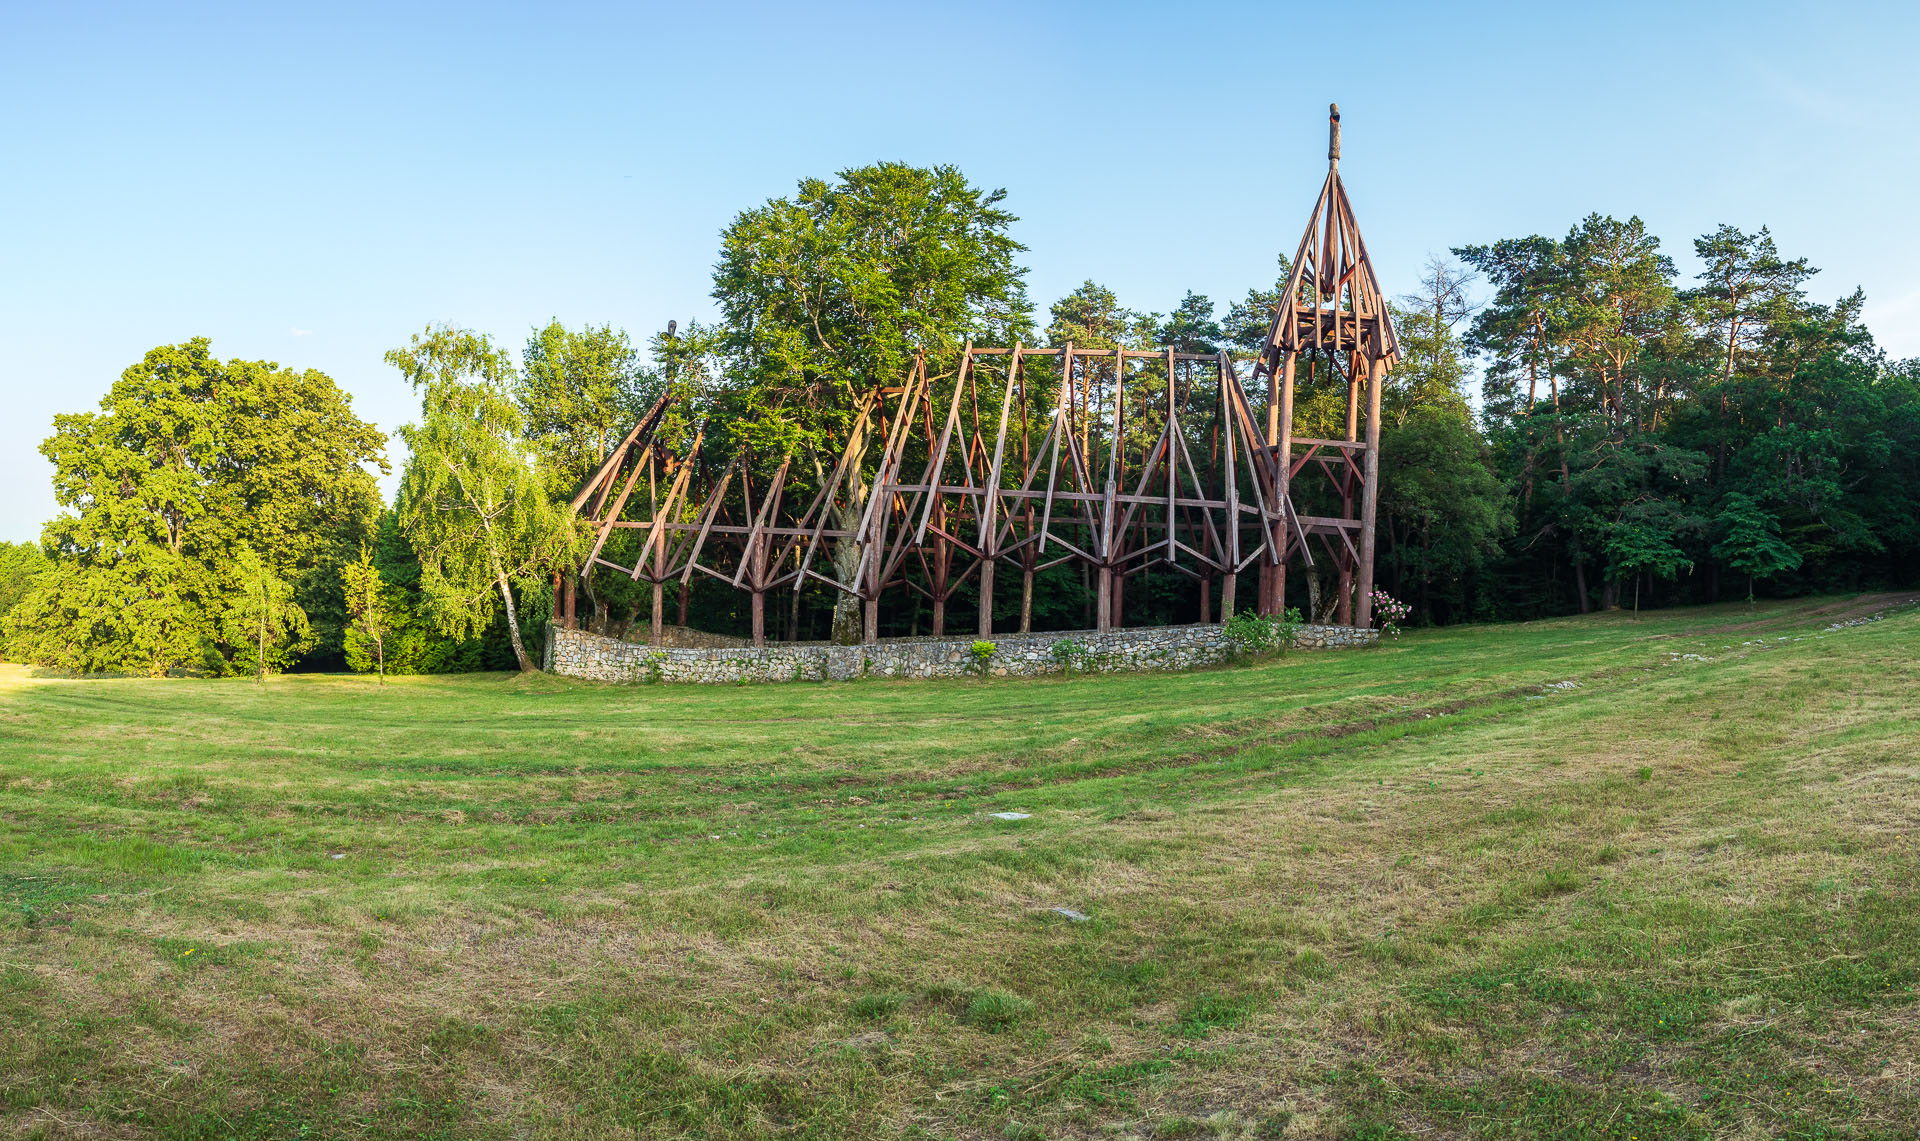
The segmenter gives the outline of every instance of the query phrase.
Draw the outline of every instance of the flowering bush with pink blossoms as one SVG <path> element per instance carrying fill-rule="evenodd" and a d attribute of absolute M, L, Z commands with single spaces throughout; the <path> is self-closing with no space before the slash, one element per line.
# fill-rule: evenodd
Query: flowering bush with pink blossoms
<path fill-rule="evenodd" d="M 1386 633 L 1396 638 L 1401 631 L 1400 623 L 1404 622 L 1411 614 L 1411 605 L 1396 599 L 1383 590 L 1376 589 L 1371 593 L 1373 622 Z"/>

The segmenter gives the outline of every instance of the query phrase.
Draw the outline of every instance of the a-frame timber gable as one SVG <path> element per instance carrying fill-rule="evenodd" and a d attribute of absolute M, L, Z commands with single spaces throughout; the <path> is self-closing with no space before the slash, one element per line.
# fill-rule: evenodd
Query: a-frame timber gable
<path fill-rule="evenodd" d="M 1329 170 L 1263 347 L 1249 367 L 1228 354 L 1149 349 L 964 345 L 936 371 L 922 354 L 898 383 L 871 391 L 857 403 L 845 443 L 830 470 L 823 456 L 703 456 L 701 434 L 678 453 L 658 439 L 665 399 L 645 415 L 573 500 L 593 534 L 582 577 L 604 570 L 652 583 L 652 638 L 661 638 L 665 584 L 677 581 L 684 623 L 686 591 L 698 575 L 750 595 L 753 641 L 766 640 L 766 597 L 818 585 L 859 600 L 865 640 L 877 639 L 883 599 L 929 614 L 932 634 L 945 635 L 947 603 L 968 582 L 978 598 L 976 636 L 993 635 L 995 595 L 1020 584 L 1019 631 L 1030 628 L 1035 576 L 1064 563 L 1085 568 L 1096 630 L 1122 624 L 1127 581 L 1151 569 L 1183 575 L 1195 585 L 1201 622 L 1235 612 L 1237 575 L 1257 568 L 1261 613 L 1283 609 L 1287 564 L 1314 565 L 1312 542 L 1331 555 L 1340 574 L 1340 621 L 1365 626 L 1370 618 L 1381 386 L 1398 353 L 1392 323 L 1338 171 L 1338 108 L 1332 116 Z M 1346 439 L 1303 439 L 1293 433 L 1295 376 L 1303 363 L 1347 381 Z M 1327 475 L 1338 513 L 1301 516 L 1294 511 L 1294 480 L 1309 466 Z M 616 559 L 608 540 L 622 530 L 637 535 Z M 1266 389 L 1265 408 L 1255 408 L 1247 388 Z"/>

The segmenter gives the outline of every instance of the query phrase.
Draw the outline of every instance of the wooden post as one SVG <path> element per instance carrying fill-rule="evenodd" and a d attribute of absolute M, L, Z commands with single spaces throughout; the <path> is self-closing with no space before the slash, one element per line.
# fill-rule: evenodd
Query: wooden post
<path fill-rule="evenodd" d="M 1111 568 L 1101 565 L 1097 570 L 1097 580 L 1095 612 L 1096 616 L 1096 631 L 1105 632 L 1110 629 L 1110 606 L 1113 590 L 1113 578 Z"/>
<path fill-rule="evenodd" d="M 752 644 L 757 647 L 764 646 L 766 637 L 765 607 L 766 595 L 764 584 L 766 573 L 766 539 L 762 536 L 756 536 L 751 540 L 752 546 L 747 554 L 751 564 L 750 574 L 751 600 L 751 624 Z M 770 503 L 773 494 L 770 490 L 768 499 Z"/>
<path fill-rule="evenodd" d="M 1032 603 L 1035 574 L 1030 557 L 1023 560 L 1022 593 L 1019 633 L 1026 634 L 1031 632 Z"/>
<path fill-rule="evenodd" d="M 664 582 L 657 580 L 652 583 L 652 595 L 650 645 L 657 647 L 662 646 L 663 629 Z"/>
<path fill-rule="evenodd" d="M 1284 510 L 1290 503 L 1291 461 L 1297 352 L 1289 351 L 1285 354 L 1282 373 L 1278 431 L 1274 438 L 1276 449 L 1276 506 Z M 1286 608 L 1286 581 L 1287 559 L 1291 539 L 1283 520 L 1274 527 L 1277 562 L 1274 568 L 1271 607 L 1268 613 L 1275 615 L 1283 614 Z"/>
<path fill-rule="evenodd" d="M 1364 482 L 1362 494 L 1360 560 L 1357 610 L 1354 624 L 1365 628 L 1370 626 L 1374 580 L 1375 536 L 1379 464 L 1381 403 L 1386 365 L 1384 359 L 1373 359 L 1370 371 L 1368 402 L 1367 441 L 1364 463 Z"/>
<path fill-rule="evenodd" d="M 1199 586 L 1199 624 L 1208 624 L 1210 620 L 1210 610 L 1212 578 L 1210 574 L 1203 574 L 1200 579 Z"/>
<path fill-rule="evenodd" d="M 878 597 L 870 597 L 864 600 L 864 620 L 863 639 L 865 644 L 870 645 L 877 644 Z"/>
<path fill-rule="evenodd" d="M 563 625 L 569 629 L 577 629 L 576 608 L 577 577 L 573 575 L 566 575 L 564 585 L 564 616 Z"/>
<path fill-rule="evenodd" d="M 1223 622 L 1233 617 L 1236 601 L 1237 575 L 1230 570 L 1223 575 L 1220 616 Z"/>
<path fill-rule="evenodd" d="M 977 628 L 978 637 L 984 641 L 992 636 L 993 614 L 993 592 L 995 572 L 995 562 L 989 558 L 984 560 L 980 568 L 979 597 L 980 601 Z"/>

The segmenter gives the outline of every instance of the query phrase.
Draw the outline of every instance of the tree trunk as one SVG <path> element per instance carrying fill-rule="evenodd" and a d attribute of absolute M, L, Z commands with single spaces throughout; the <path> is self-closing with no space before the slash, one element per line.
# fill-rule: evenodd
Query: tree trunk
<path fill-rule="evenodd" d="M 496 581 L 502 597 L 512 646 L 521 673 L 538 672 L 532 665 L 525 650 L 517 617 L 517 611 L 512 597 L 509 583 L 504 571 L 500 570 L 496 561 Z"/>
<path fill-rule="evenodd" d="M 259 628 L 259 645 L 257 661 L 257 683 L 264 686 L 267 613 L 267 603 L 265 589 L 263 583 L 261 616 Z"/>
<path fill-rule="evenodd" d="M 860 597 L 843 589 L 836 597 L 832 622 L 831 641 L 837 645 L 856 645 L 862 643 L 862 601 Z M 834 540 L 833 559 L 836 577 L 842 584 L 853 584 L 866 546 L 853 536 Z M 858 503 L 835 507 L 838 529 L 851 533 L 857 529 L 861 521 L 862 507 Z"/>

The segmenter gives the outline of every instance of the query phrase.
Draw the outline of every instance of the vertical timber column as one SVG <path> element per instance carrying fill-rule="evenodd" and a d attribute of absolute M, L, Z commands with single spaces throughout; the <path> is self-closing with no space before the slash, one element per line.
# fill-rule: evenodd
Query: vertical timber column
<path fill-rule="evenodd" d="M 1288 350 L 1283 363 L 1277 444 L 1277 490 L 1276 507 L 1283 511 L 1290 510 L 1290 486 L 1295 386 L 1296 352 Z M 1279 615 L 1286 610 L 1286 584 L 1287 554 L 1291 538 L 1283 521 L 1275 527 L 1275 550 L 1279 552 L 1275 569 L 1272 607 L 1269 613 Z"/>
<path fill-rule="evenodd" d="M 870 531 L 866 539 L 868 557 L 873 568 L 871 580 L 864 584 L 862 634 L 863 644 L 876 645 L 878 638 L 878 601 L 882 586 L 881 577 L 885 569 L 885 549 L 881 545 L 885 535 L 880 502 L 874 502 L 871 514 Z M 869 494 L 876 497 L 883 495 L 882 481 L 886 474 L 886 464 L 883 458 L 880 470 L 876 472 Z M 938 487 L 940 475 L 936 472 L 932 476 L 934 488 Z M 856 577 L 855 586 L 862 586 L 861 580 Z"/>
<path fill-rule="evenodd" d="M 1386 366 L 1384 359 L 1376 359 L 1371 362 L 1368 398 L 1367 441 L 1364 464 L 1364 484 L 1362 492 L 1360 557 L 1358 595 L 1354 624 L 1362 628 L 1370 627 L 1374 575 L 1375 533 L 1379 468 L 1380 422 L 1382 391 Z"/>
<path fill-rule="evenodd" d="M 1336 621 L 1341 625 L 1351 625 L 1353 621 L 1353 598 L 1355 578 L 1354 556 L 1350 554 L 1348 544 L 1343 542 L 1340 548 Z M 1349 356 L 1346 441 L 1357 442 L 1359 431 L 1360 402 L 1362 397 L 1361 378 L 1358 366 L 1359 357 L 1357 353 Z M 1342 519 L 1352 519 L 1354 510 L 1352 478 L 1343 461 L 1342 472 Z"/>
<path fill-rule="evenodd" d="M 757 647 L 765 645 L 765 609 L 766 593 L 764 583 L 766 575 L 766 545 L 764 536 L 755 536 L 750 540 L 751 548 L 746 554 L 752 567 L 749 572 L 751 585 L 751 626 L 752 644 Z M 773 491 L 768 492 L 771 503 Z"/>
<path fill-rule="evenodd" d="M 980 570 L 979 600 L 979 612 L 977 626 L 978 637 L 983 640 L 989 639 L 992 633 L 993 615 L 993 593 L 995 569 L 995 559 L 988 557 L 983 560 Z"/>
<path fill-rule="evenodd" d="M 650 644 L 656 648 L 662 645 L 664 600 L 664 579 L 666 554 L 663 530 L 667 521 L 656 512 L 654 519 L 655 531 L 649 535 L 654 554 L 654 578 L 652 583 Z"/>

